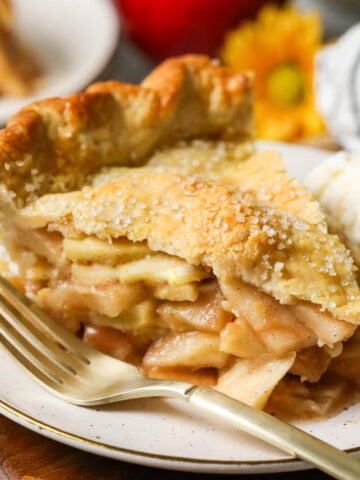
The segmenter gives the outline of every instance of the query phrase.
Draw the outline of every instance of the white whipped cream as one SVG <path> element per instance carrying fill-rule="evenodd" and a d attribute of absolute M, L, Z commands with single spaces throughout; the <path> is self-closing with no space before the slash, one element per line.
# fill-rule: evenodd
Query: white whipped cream
<path fill-rule="evenodd" d="M 310 174 L 306 180 L 306 185 L 309 189 L 317 198 L 323 207 L 334 219 L 347 237 L 352 241 L 356 243 L 360 243 L 360 154 L 354 154 L 343 152 L 339 152 L 319 164 Z"/>
<path fill-rule="evenodd" d="M 319 110 L 322 114 L 329 130 L 337 142 L 349 151 L 360 152 L 360 24 L 357 24 L 346 32 L 336 43 L 321 50 L 316 59 L 316 97 Z"/>

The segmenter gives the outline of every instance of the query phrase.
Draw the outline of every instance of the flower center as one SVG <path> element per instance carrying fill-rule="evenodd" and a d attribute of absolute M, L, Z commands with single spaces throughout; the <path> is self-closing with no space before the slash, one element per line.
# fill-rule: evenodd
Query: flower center
<path fill-rule="evenodd" d="M 267 91 L 270 98 L 274 103 L 280 106 L 288 106 L 297 104 L 303 99 L 304 91 L 304 79 L 301 71 L 298 65 L 292 62 L 293 63 L 283 63 L 274 68 L 268 77 L 266 83 Z"/>

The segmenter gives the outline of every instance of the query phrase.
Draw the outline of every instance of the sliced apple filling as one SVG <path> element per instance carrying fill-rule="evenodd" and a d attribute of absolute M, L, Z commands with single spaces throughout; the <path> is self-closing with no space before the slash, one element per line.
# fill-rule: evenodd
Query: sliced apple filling
<path fill-rule="evenodd" d="M 305 302 L 292 305 L 282 305 L 274 298 L 237 278 L 216 278 L 212 272 L 200 265 L 193 265 L 178 257 L 150 249 L 146 242 L 132 242 L 126 238 L 114 239 L 110 242 L 93 236 L 82 238 L 64 238 L 59 234 L 36 229 L 27 233 L 21 232 L 11 236 L 21 254 L 17 258 L 25 280 L 24 288 L 34 296 L 45 309 L 85 340 L 106 353 L 137 364 L 145 375 L 160 378 L 170 378 L 205 385 L 211 385 L 228 394 L 261 408 L 265 405 L 275 386 L 289 371 L 305 380 L 317 381 L 330 363 L 331 357 L 340 353 L 341 341 L 350 337 L 356 327 L 333 316 Z M 33 261 L 29 263 L 23 260 L 30 255 Z"/>

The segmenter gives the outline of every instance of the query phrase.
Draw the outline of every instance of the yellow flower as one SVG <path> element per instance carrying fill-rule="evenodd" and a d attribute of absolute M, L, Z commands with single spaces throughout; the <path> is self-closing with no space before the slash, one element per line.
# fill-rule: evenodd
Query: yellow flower
<path fill-rule="evenodd" d="M 320 133 L 324 130 L 323 120 L 316 110 L 314 99 L 314 57 L 321 45 L 321 21 L 316 13 L 300 13 L 290 6 L 280 8 L 270 5 L 263 8 L 254 22 L 247 21 L 241 24 L 238 29 L 231 32 L 227 35 L 220 55 L 224 63 L 240 69 L 254 71 L 256 96 L 255 105 L 255 116 L 257 137 L 262 138 L 290 141 Z"/>

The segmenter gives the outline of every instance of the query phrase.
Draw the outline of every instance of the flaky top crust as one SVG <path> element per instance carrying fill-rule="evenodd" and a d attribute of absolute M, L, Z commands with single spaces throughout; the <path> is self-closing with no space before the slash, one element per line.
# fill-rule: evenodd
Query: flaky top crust
<path fill-rule="evenodd" d="M 244 192 L 249 191 L 254 193 L 259 201 L 266 205 L 295 215 L 299 218 L 313 224 L 321 222 L 325 223 L 325 216 L 319 204 L 310 192 L 297 180 L 289 175 L 286 170 L 283 159 L 280 154 L 272 150 L 265 150 L 252 153 L 247 151 L 247 146 L 243 143 L 239 144 L 230 142 L 194 141 L 163 149 L 155 153 L 146 164 L 164 171 L 171 171 L 226 184 L 234 187 Z M 117 169 L 109 170 L 109 178 L 117 176 Z M 107 169 L 103 169 L 105 178 Z"/>
<path fill-rule="evenodd" d="M 23 109 L 9 121 L 8 126 L 0 132 L 0 183 L 12 194 L 17 205 L 22 205 L 46 193 L 70 191 L 82 187 L 87 176 L 103 165 L 141 165 L 154 150 L 178 140 L 194 138 L 214 138 L 242 140 L 252 135 L 252 79 L 250 74 L 242 74 L 228 67 L 224 67 L 204 56 L 189 55 L 166 61 L 156 69 L 138 86 L 113 81 L 93 85 L 83 93 L 66 98 L 54 98 L 34 103 Z"/>

